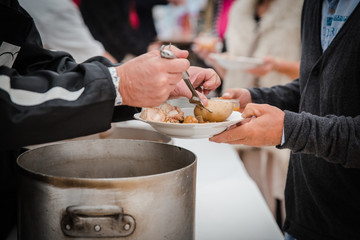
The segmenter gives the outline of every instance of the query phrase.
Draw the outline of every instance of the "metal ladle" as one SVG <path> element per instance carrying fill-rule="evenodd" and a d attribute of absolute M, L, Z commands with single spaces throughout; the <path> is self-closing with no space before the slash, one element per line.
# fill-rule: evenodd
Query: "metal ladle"
<path fill-rule="evenodd" d="M 192 84 L 189 78 L 189 73 L 186 71 L 182 73 L 182 77 L 187 86 L 190 90 L 192 94 L 192 96 L 189 100 L 190 103 L 195 104 L 203 108 L 212 113 L 212 111 L 206 108 L 202 102 L 200 98 Z M 160 53 L 161 57 L 168 59 L 173 59 L 177 58 L 174 53 L 170 50 L 171 44 L 170 42 L 169 49 L 165 49 L 165 45 L 162 45 L 160 49 Z"/>

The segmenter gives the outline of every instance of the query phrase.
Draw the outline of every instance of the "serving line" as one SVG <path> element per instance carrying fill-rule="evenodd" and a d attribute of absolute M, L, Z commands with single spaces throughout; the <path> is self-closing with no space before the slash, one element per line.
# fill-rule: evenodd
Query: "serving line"
<path fill-rule="evenodd" d="M 256 184 L 248 175 L 235 149 L 230 145 L 211 142 L 207 139 L 187 139 L 173 138 L 175 145 L 185 148 L 195 153 L 197 157 L 196 196 L 195 223 L 195 240 L 217 240 L 221 239 L 232 240 L 246 239 L 247 240 L 283 240 L 284 238 L 262 196 Z M 132 127 L 151 130 L 151 126 L 143 122 L 137 120 L 116 123 L 119 127 Z"/>

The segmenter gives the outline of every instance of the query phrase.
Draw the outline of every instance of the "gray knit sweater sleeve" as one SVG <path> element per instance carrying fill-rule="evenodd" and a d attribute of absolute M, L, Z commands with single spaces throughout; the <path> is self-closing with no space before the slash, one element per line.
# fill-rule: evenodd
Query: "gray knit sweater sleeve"
<path fill-rule="evenodd" d="M 319 116 L 305 112 L 298 113 L 300 94 L 298 80 L 296 80 L 291 83 L 284 86 L 277 86 L 270 88 L 259 88 L 249 89 L 254 103 L 266 103 L 280 108 L 285 111 L 284 129 L 285 137 L 285 143 L 277 148 L 286 148 L 291 149 L 293 153 L 300 153 L 311 154 L 324 159 L 330 162 L 337 163 L 350 168 L 360 168 L 360 116 L 353 117 L 337 116 L 333 115 Z"/>
<path fill-rule="evenodd" d="M 287 148 L 291 149 L 293 153 L 299 153 L 312 154 L 317 157 L 322 158 L 330 162 L 337 163 L 349 168 L 360 168 L 360 116 L 350 117 L 330 115 L 322 117 L 314 115 L 305 112 L 297 113 L 285 110 L 285 117 L 284 125 L 285 135 L 285 144 L 278 148 Z"/>
<path fill-rule="evenodd" d="M 269 88 L 255 88 L 249 89 L 252 97 L 252 101 L 259 104 L 266 103 L 277 107 L 283 110 L 288 110 L 298 112 L 300 98 L 299 89 L 299 83 L 298 79 L 292 82 L 285 85 L 280 85 Z"/>

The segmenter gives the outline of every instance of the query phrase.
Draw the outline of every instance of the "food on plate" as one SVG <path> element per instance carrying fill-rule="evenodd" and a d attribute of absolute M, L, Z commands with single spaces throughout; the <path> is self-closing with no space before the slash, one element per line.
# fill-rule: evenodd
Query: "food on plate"
<path fill-rule="evenodd" d="M 198 119 L 193 116 L 189 115 L 187 116 L 186 116 L 183 122 L 184 123 L 199 123 Z"/>
<path fill-rule="evenodd" d="M 143 108 L 141 113 L 140 118 L 146 121 L 150 121 L 172 123 L 197 123 L 220 122 L 225 121 L 231 114 L 234 107 L 233 103 L 228 101 L 224 101 L 208 100 L 208 104 L 209 105 L 205 106 L 213 112 L 211 113 L 204 109 L 200 105 L 195 107 L 193 112 L 195 116 L 189 115 L 184 118 L 184 113 L 179 107 L 170 105 L 169 103 L 164 103 L 157 107 L 151 108 Z"/>
<path fill-rule="evenodd" d="M 143 119 L 149 121 L 164 122 L 166 118 L 166 116 L 164 112 L 158 108 L 143 108 L 140 117 Z"/>
<path fill-rule="evenodd" d="M 194 114 L 196 118 L 202 117 L 203 121 L 207 122 L 220 122 L 224 121 L 230 116 L 232 112 L 234 107 L 233 103 L 226 101 L 218 101 L 209 99 L 206 108 L 212 111 L 212 112 L 207 111 L 207 110 L 202 107 L 197 105 L 194 109 Z"/>
<path fill-rule="evenodd" d="M 143 108 L 141 113 L 140 116 L 143 120 L 150 121 L 163 122 L 176 123 L 183 122 L 184 118 L 184 114 L 182 110 L 178 107 L 167 103 L 162 103 L 159 107 L 153 108 Z"/>
<path fill-rule="evenodd" d="M 233 111 L 239 111 L 240 109 L 240 107 L 239 100 L 235 99 L 229 99 L 221 97 L 213 97 L 215 98 L 211 98 L 211 100 L 220 101 L 231 102 L 233 105 L 234 106 Z"/>

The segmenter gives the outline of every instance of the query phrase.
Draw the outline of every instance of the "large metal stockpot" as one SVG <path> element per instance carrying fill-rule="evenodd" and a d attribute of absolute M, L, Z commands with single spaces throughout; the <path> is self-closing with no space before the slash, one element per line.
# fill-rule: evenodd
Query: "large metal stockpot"
<path fill-rule="evenodd" d="M 168 144 L 137 140 L 109 139 L 99 140 L 75 141 L 50 145 L 27 151 L 18 158 L 17 162 L 20 172 L 18 231 L 19 239 L 39 240 L 76 239 L 121 239 L 158 240 L 162 239 L 181 240 L 194 239 L 195 188 L 196 170 L 196 156 L 191 152 L 183 148 Z"/>

